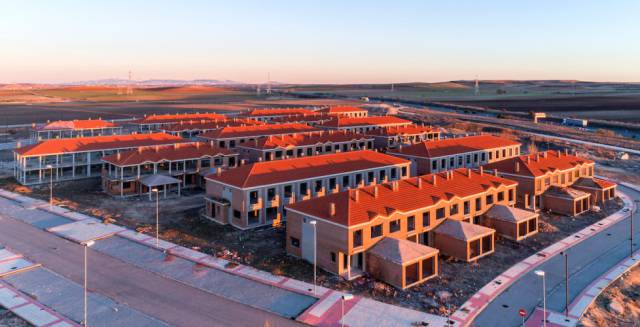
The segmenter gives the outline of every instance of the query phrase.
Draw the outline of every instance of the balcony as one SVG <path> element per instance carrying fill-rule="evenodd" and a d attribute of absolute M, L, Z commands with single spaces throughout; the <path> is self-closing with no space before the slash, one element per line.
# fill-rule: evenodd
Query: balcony
<path fill-rule="evenodd" d="M 259 198 L 254 201 L 250 201 L 247 207 L 249 211 L 259 210 L 262 209 L 263 205 L 263 202 L 262 198 Z"/>
<path fill-rule="evenodd" d="M 265 202 L 265 207 L 268 208 L 272 207 L 276 207 L 280 205 L 280 197 L 279 195 L 275 195 L 272 199 L 267 199 Z"/>

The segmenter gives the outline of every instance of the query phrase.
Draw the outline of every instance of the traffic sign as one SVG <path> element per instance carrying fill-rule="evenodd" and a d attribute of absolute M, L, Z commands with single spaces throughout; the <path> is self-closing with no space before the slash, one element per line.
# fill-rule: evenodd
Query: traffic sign
<path fill-rule="evenodd" d="M 524 309 L 520 309 L 519 312 L 518 312 L 521 317 L 525 317 L 527 313 Z"/>

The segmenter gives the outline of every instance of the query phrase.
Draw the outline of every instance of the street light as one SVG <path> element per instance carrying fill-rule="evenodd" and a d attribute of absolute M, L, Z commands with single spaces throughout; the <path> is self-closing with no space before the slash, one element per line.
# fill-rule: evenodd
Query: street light
<path fill-rule="evenodd" d="M 156 194 L 156 247 L 159 248 L 159 192 L 158 188 L 153 188 L 151 191 Z"/>
<path fill-rule="evenodd" d="M 95 242 L 93 241 L 89 241 L 82 244 L 84 247 L 84 284 L 83 288 L 84 310 L 84 317 L 83 324 L 84 326 L 88 326 L 88 317 L 87 312 L 88 302 L 87 291 L 88 269 L 87 270 L 88 262 L 88 253 L 87 249 L 95 244 Z"/>
<path fill-rule="evenodd" d="M 314 220 L 309 223 L 312 225 L 314 234 L 313 258 L 314 272 L 313 285 L 314 283 L 314 295 L 317 295 L 317 285 L 316 283 L 317 275 L 317 230 L 316 225 L 317 227 L 317 222 L 318 221 Z"/>
<path fill-rule="evenodd" d="M 355 297 L 351 294 L 346 293 L 342 295 L 341 306 L 341 326 L 344 327 L 345 325 L 345 319 L 344 306 L 345 302 L 353 299 Z"/>
<path fill-rule="evenodd" d="M 545 272 L 541 270 L 536 270 L 534 273 L 542 278 L 543 284 L 543 327 L 546 327 L 546 311 L 547 313 L 546 306 L 546 289 Z"/>
<path fill-rule="evenodd" d="M 49 164 L 44 167 L 47 169 L 49 169 L 50 175 L 50 209 L 53 205 L 53 174 L 52 169 L 53 171 L 53 166 L 50 164 Z"/>

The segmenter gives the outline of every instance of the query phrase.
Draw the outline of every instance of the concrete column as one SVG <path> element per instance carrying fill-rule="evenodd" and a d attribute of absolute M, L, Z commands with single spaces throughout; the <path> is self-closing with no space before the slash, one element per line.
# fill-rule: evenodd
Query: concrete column
<path fill-rule="evenodd" d="M 72 153 L 72 177 L 75 178 L 75 153 Z"/>

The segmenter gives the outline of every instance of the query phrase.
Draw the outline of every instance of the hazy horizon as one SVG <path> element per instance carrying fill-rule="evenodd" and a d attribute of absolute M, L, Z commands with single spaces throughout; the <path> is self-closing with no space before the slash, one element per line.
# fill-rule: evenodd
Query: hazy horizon
<path fill-rule="evenodd" d="M 544 1 L 533 2 L 493 1 L 489 2 L 461 1 L 453 3 L 427 3 L 420 1 L 374 4 L 363 1 L 310 3 L 289 1 L 262 2 L 258 1 L 227 2 L 189 1 L 181 3 L 140 1 L 81 2 L 67 1 L 29 1 L 4 3 L 0 27 L 3 50 L 0 54 L 0 83 L 63 83 L 107 79 L 126 79 L 130 69 L 134 80 L 165 79 L 193 80 L 198 79 L 230 80 L 249 83 L 265 83 L 269 72 L 273 81 L 296 84 L 377 84 L 463 80 L 572 80 L 600 82 L 640 83 L 640 44 L 635 40 L 640 33 L 640 1 L 622 0 L 609 3 L 598 1 Z"/>

